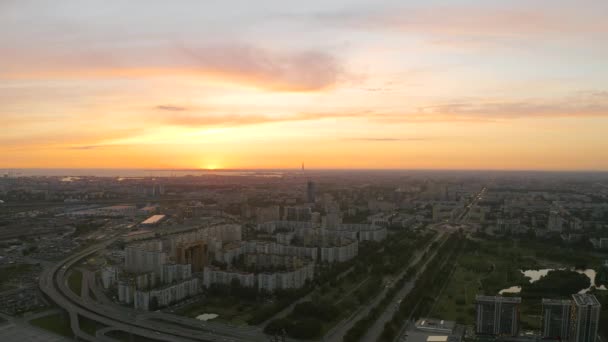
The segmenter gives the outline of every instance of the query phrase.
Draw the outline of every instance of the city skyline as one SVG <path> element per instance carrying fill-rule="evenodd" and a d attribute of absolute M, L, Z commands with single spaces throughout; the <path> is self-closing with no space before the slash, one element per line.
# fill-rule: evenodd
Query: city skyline
<path fill-rule="evenodd" d="M 608 47 L 597 43 L 608 39 L 608 2 L 591 0 L 583 6 L 574 1 L 430 1 L 354 1 L 336 0 L 289 3 L 278 1 L 237 1 L 215 2 L 179 1 L 179 5 L 158 1 L 63 1 L 59 3 L 39 1 L 3 1 L 0 7 L 0 95 L 0 142 L 1 168 L 270 169 L 275 168 L 298 168 L 303 159 L 308 169 L 608 170 L 608 140 L 604 137 L 608 122 Z"/>

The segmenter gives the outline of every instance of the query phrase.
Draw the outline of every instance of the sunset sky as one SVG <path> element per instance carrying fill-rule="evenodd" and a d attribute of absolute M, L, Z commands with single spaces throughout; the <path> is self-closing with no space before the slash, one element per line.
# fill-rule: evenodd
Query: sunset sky
<path fill-rule="evenodd" d="M 363 0 L 264 1 L 198 0 L 60 1 L 0 0 L 0 168 L 58 167 L 77 168 L 297 168 L 303 160 L 309 168 L 383 168 L 608 170 L 608 0 L 445 1 Z"/>

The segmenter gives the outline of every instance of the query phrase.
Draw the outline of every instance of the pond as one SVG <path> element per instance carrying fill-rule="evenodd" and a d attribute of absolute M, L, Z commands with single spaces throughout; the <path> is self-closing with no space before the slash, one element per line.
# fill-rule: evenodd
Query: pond
<path fill-rule="evenodd" d="M 556 269 L 541 269 L 537 270 L 529 270 L 521 271 L 525 277 L 530 278 L 530 283 L 533 283 L 545 276 L 551 271 Z M 589 291 L 592 286 L 596 286 L 595 280 L 597 275 L 595 270 L 591 269 L 580 270 L 576 269 L 569 269 L 577 272 L 581 274 L 585 274 L 590 280 L 591 285 L 589 288 L 581 290 L 579 293 L 585 293 Z M 521 292 L 521 286 L 512 286 L 507 288 L 506 288 L 499 291 L 499 294 L 512 294 Z M 602 290 L 607 290 L 607 288 L 603 285 L 596 288 Z M 566 268 L 562 268 L 558 270 L 566 270 Z"/>
<path fill-rule="evenodd" d="M 199 315 L 195 318 L 199 320 L 206 321 L 211 320 L 216 318 L 220 316 L 217 314 L 209 313 L 206 313 Z"/>

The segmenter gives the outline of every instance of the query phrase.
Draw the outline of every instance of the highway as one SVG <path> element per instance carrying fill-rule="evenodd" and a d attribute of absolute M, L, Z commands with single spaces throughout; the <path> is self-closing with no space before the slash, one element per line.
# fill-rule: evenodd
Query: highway
<path fill-rule="evenodd" d="M 376 297 L 369 303 L 364 306 L 349 317 L 339 323 L 328 332 L 323 339 L 323 341 L 341 341 L 349 329 L 353 327 L 355 323 L 367 315 L 373 307 L 377 305 L 385 296 L 388 291 L 388 287 L 384 287 Z M 439 241 L 444 236 L 444 232 L 439 232 L 427 245 L 423 250 L 419 250 L 408 266 L 403 268 L 403 270 L 393 279 L 398 279 L 406 273 L 408 268 L 418 264 L 421 260 L 425 252 L 429 251 L 433 242 Z M 391 309 L 394 304 L 390 303 L 381 316 L 381 318 L 392 318 L 392 314 L 388 316 L 390 312 L 395 312 Z M 374 323 L 367 335 L 376 335 L 377 330 Z M 400 296 L 410 284 L 414 282 L 413 280 L 406 282 L 399 294 Z M 434 256 L 434 251 L 433 254 L 425 260 L 424 265 Z M 362 341 L 374 341 L 377 339 L 367 339 L 363 338 Z M 378 337 L 382 330 L 379 330 Z"/>
<path fill-rule="evenodd" d="M 464 212 L 458 217 L 457 222 L 460 226 L 466 225 L 469 218 L 470 209 L 475 206 L 476 206 L 478 202 L 482 199 L 487 189 L 486 187 L 483 187 L 472 199 L 470 203 L 466 207 Z M 412 322 L 408 319 L 401 328 L 397 334 L 395 341 L 406 341 L 407 337 L 407 331 L 409 327 Z M 448 276 L 451 277 L 452 273 Z"/>
<path fill-rule="evenodd" d="M 66 274 L 68 270 L 84 258 L 99 251 L 114 241 L 108 240 L 71 256 L 59 263 L 44 270 L 40 278 L 40 289 L 58 305 L 65 309 L 70 315 L 74 332 L 79 338 L 86 340 L 99 340 L 100 336 L 96 337 L 90 336 L 79 329 L 77 317 L 81 316 L 91 319 L 114 329 L 124 331 L 152 339 L 167 341 L 267 341 L 267 337 L 260 329 L 253 327 L 238 327 L 230 326 L 219 323 L 204 323 L 194 319 L 157 312 L 151 313 L 142 313 L 129 308 L 112 306 L 92 301 L 86 294 L 84 299 L 73 293 L 68 286 Z M 83 281 L 88 284 L 89 278 Z"/>
<path fill-rule="evenodd" d="M 468 220 L 471 209 L 471 208 L 476 206 L 478 202 L 482 199 L 484 194 L 485 194 L 487 188 L 483 187 L 481 191 L 474 196 L 471 202 L 467 205 L 465 209 L 458 219 L 457 222 L 463 224 L 461 223 L 466 223 L 467 219 Z"/>
<path fill-rule="evenodd" d="M 391 320 L 398 309 L 401 302 L 410 292 L 414 288 L 417 279 L 426 269 L 429 262 L 433 260 L 436 255 L 437 250 L 443 247 L 446 239 L 442 239 L 439 246 L 431 252 L 430 249 L 430 245 L 424 250 L 429 252 L 429 256 L 424 260 L 417 259 L 416 263 L 421 263 L 421 265 L 411 280 L 407 281 L 393 298 L 394 301 L 390 303 L 376 320 L 363 337 L 361 341 L 375 341 L 379 340 L 385 325 L 385 324 Z M 433 240 L 433 242 L 438 241 L 444 234 L 444 232 L 440 232 L 437 238 Z"/>

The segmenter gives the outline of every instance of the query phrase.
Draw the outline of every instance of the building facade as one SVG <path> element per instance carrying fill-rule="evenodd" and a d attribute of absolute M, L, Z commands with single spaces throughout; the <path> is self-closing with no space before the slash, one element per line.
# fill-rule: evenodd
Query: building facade
<path fill-rule="evenodd" d="M 197 278 L 194 278 L 186 280 L 160 288 L 147 291 L 135 291 L 133 303 L 136 310 L 154 310 L 159 307 L 164 307 L 172 304 L 199 293 L 200 292 L 199 279 Z M 155 305 L 151 305 L 152 301 L 156 301 Z"/>
<path fill-rule="evenodd" d="M 597 339 L 601 306 L 601 305 L 595 296 L 590 294 L 573 294 L 573 300 L 572 311 L 571 318 L 572 316 L 569 342 L 595 342 Z"/>
<path fill-rule="evenodd" d="M 256 279 L 254 274 L 250 272 L 232 271 L 222 270 L 212 266 L 208 266 L 204 268 L 203 279 L 203 285 L 208 288 L 213 284 L 217 284 L 230 285 L 234 279 L 238 280 L 240 285 L 244 287 L 254 287 Z"/>
<path fill-rule="evenodd" d="M 188 242 L 182 242 L 177 245 L 176 250 L 175 257 L 175 261 L 179 264 L 187 264 L 191 265 L 192 272 L 201 272 L 207 263 L 207 244 L 201 240 L 196 241 Z"/>
<path fill-rule="evenodd" d="M 542 337 L 545 338 L 552 339 L 567 340 L 569 336 L 571 307 L 572 303 L 570 300 L 565 300 L 543 299 L 542 302 L 543 320 L 542 325 Z"/>
<path fill-rule="evenodd" d="M 160 279 L 163 284 L 168 284 L 183 280 L 188 279 L 192 277 L 192 270 L 191 265 L 187 264 L 164 264 L 161 270 Z"/>
<path fill-rule="evenodd" d="M 156 272 L 158 275 L 163 264 L 167 263 L 167 254 L 162 249 L 162 243 L 160 241 L 152 243 L 147 243 L 139 245 L 127 246 L 125 249 L 125 270 L 129 272 L 141 273 L 146 272 Z"/>
<path fill-rule="evenodd" d="M 484 296 L 477 295 L 476 298 L 476 333 L 480 335 L 507 336 L 517 336 L 519 332 L 519 308 L 521 301 L 520 297 Z"/>
<path fill-rule="evenodd" d="M 344 243 L 339 245 L 333 246 L 321 247 L 319 259 L 323 262 L 333 263 L 336 262 L 345 262 L 354 258 L 358 255 L 358 241 L 356 240 L 344 239 Z"/>

